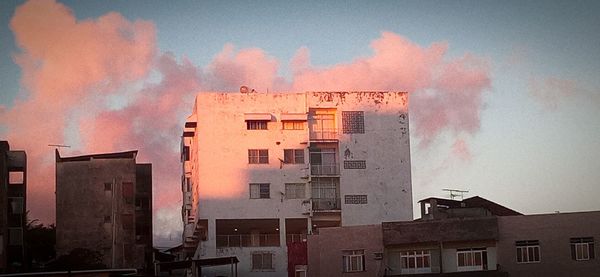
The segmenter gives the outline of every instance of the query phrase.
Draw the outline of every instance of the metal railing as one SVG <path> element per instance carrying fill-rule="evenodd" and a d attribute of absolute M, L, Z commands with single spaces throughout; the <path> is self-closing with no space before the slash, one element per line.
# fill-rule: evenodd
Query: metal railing
<path fill-rule="evenodd" d="M 311 141 L 312 140 L 338 140 L 338 133 L 337 129 L 324 129 L 320 130 L 311 130 L 309 136 Z"/>
<path fill-rule="evenodd" d="M 319 165 L 315 164 L 311 164 L 311 175 L 320 176 L 335 175 L 339 175 L 340 173 L 340 168 L 339 164 L 335 163 L 337 164 L 321 164 Z"/>
<path fill-rule="evenodd" d="M 286 243 L 304 242 L 306 242 L 307 236 L 306 234 L 286 234 Z"/>
<path fill-rule="evenodd" d="M 242 234 L 238 235 L 216 235 L 216 248 L 237 247 L 259 247 L 280 246 L 280 239 L 279 234 L 259 234 L 255 235 L 247 234 Z"/>
<path fill-rule="evenodd" d="M 341 199 L 339 198 L 312 198 L 312 209 L 316 211 L 323 210 L 340 210 L 341 208 Z"/>

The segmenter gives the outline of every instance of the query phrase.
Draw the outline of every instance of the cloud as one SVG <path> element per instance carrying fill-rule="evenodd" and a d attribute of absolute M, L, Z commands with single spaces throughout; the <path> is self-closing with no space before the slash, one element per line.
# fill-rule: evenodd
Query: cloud
<path fill-rule="evenodd" d="M 138 162 L 153 162 L 155 217 L 155 235 L 164 236 L 176 234 L 171 230 L 182 227 L 179 212 L 181 199 L 180 186 L 179 143 L 184 119 L 192 110 L 195 94 L 201 91 L 215 90 L 236 92 L 242 84 L 262 92 L 270 91 L 381 90 L 410 91 L 410 112 L 414 135 L 423 147 L 430 145 L 445 131 L 455 135 L 473 135 L 479 130 L 482 95 L 490 85 L 489 71 L 485 60 L 468 54 L 455 58 L 447 56 L 448 43 L 442 42 L 422 47 L 397 34 L 386 32 L 371 43 L 372 54 L 347 63 L 318 67 L 311 65 L 309 48 L 300 48 L 289 63 L 292 74 L 290 81 L 278 74 L 281 63 L 260 48 L 237 49 L 231 44 L 226 44 L 207 66 L 199 67 L 184 58 L 161 52 L 156 47 L 155 29 L 151 21 L 129 21 L 117 13 L 109 13 L 96 19 L 78 21 L 69 8 L 52 0 L 29 1 L 17 8 L 10 24 L 21 52 L 15 54 L 15 61 L 22 69 L 22 93 L 11 107 L 0 108 L 0 122 L 13 148 L 26 149 L 29 159 L 29 173 L 28 206 L 33 216 L 47 222 L 54 221 L 54 162 L 50 143 L 72 142 L 76 149 L 72 154 L 107 152 L 139 149 Z M 460 140 L 452 148 L 465 157 L 470 156 L 466 142 Z M 110 104 L 116 98 L 119 105 Z"/>
<path fill-rule="evenodd" d="M 563 104 L 577 100 L 587 103 L 591 103 L 596 105 L 600 104 L 600 94 L 598 94 L 597 90 L 591 90 L 584 87 L 574 80 L 551 76 L 549 77 L 532 77 L 529 79 L 528 90 L 529 94 L 535 100 L 544 108 L 548 110 L 555 110 Z"/>

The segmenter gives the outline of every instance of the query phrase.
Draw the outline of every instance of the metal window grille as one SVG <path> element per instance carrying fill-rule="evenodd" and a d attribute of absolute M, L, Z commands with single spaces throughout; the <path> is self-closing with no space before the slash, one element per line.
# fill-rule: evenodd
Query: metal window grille
<path fill-rule="evenodd" d="M 366 161 L 364 160 L 348 160 L 344 161 L 344 169 L 366 169 Z"/>
<path fill-rule="evenodd" d="M 344 200 L 345 204 L 367 204 L 367 195 L 345 195 Z"/>
<path fill-rule="evenodd" d="M 270 198 L 270 184 L 266 183 L 251 183 L 250 186 L 250 198 L 253 199 L 265 199 Z"/>
<path fill-rule="evenodd" d="M 344 134 L 351 134 L 358 133 L 363 134 L 365 133 L 364 128 L 364 111 L 342 111 L 342 125 Z"/>

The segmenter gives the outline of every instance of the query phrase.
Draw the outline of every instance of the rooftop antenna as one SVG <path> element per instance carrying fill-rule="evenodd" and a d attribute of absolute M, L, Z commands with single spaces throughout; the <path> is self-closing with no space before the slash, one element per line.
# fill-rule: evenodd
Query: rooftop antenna
<path fill-rule="evenodd" d="M 451 189 L 442 189 L 443 191 L 447 191 L 450 193 L 450 197 L 452 201 L 453 199 L 454 201 L 455 197 L 460 197 L 461 202 L 464 198 L 464 194 L 470 192 L 465 190 Z"/>

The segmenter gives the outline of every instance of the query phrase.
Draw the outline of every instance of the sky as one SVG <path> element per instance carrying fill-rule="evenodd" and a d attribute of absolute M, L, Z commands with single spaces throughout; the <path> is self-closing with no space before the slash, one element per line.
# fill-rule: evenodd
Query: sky
<path fill-rule="evenodd" d="M 262 92 L 328 90 L 380 90 L 409 91 L 413 202 L 430 196 L 449 197 L 444 188 L 468 190 L 466 197 L 478 195 L 526 214 L 600 210 L 600 162 L 600 77 L 600 1 L 187 1 L 4 1 L 0 3 L 0 139 L 9 140 L 12 149 L 24 149 L 28 155 L 28 206 L 31 216 L 49 224 L 54 221 L 54 149 L 47 144 L 66 144 L 72 147 L 60 149 L 62 156 L 139 149 L 138 162 L 154 163 L 154 237 L 158 245 L 175 245 L 181 237 L 179 141 L 185 117 L 191 113 L 195 94 L 204 91 L 236 91 L 243 84 Z"/>

